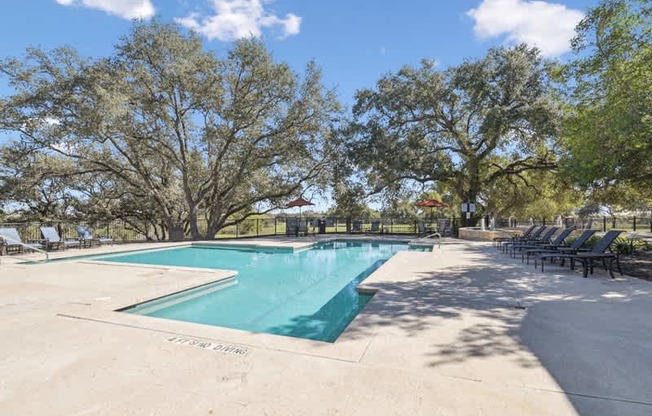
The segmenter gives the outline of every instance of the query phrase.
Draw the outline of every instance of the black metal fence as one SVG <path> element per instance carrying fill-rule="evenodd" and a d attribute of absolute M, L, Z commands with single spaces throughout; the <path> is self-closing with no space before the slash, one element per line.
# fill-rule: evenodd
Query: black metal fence
<path fill-rule="evenodd" d="M 134 221 L 115 220 L 106 222 L 90 223 L 61 221 L 35 222 L 0 223 L 0 228 L 16 228 L 24 242 L 41 239 L 40 226 L 54 226 L 62 238 L 78 238 L 75 226 L 82 225 L 91 229 L 95 237 L 110 236 L 117 243 L 155 241 L 165 240 L 167 236 L 164 226 Z M 456 235 L 460 221 L 460 217 L 434 219 L 394 218 L 353 219 L 328 217 L 304 217 L 300 220 L 305 226 L 305 231 L 312 234 L 361 233 L 376 233 L 402 235 L 414 235 L 419 233 L 422 228 L 435 230 L 441 228 L 443 220 L 450 229 L 452 235 Z M 540 218 L 518 219 L 496 219 L 494 226 L 498 228 L 510 228 L 525 227 L 532 224 L 574 226 L 580 229 L 593 229 L 604 231 L 615 229 L 636 232 L 652 232 L 652 222 L 650 217 L 614 217 L 603 216 L 599 217 L 551 219 Z M 222 229 L 213 237 L 217 239 L 242 238 L 266 236 L 286 235 L 289 231 L 285 219 L 294 217 L 268 217 L 270 218 L 248 219 Z M 490 218 L 485 218 L 486 227 L 490 227 Z M 200 224 L 200 231 L 205 229 L 205 224 Z"/>

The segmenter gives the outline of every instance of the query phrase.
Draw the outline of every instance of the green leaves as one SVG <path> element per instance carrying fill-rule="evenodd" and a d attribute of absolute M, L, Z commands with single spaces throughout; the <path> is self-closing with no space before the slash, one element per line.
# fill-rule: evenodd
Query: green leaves
<path fill-rule="evenodd" d="M 548 64 L 542 60 L 536 50 L 523 45 L 492 50 L 483 58 L 441 71 L 426 63 L 419 67 L 406 67 L 379 80 L 375 89 L 358 91 L 349 147 L 350 156 L 374 182 L 367 184 L 372 192 L 396 188 L 397 182 L 408 187 L 418 183 L 442 182 L 451 184 L 461 200 L 481 201 L 483 191 L 501 176 L 518 176 L 529 170 L 551 169 L 555 167 L 553 153 L 545 150 L 557 134 L 560 117 L 560 106 L 549 89 Z M 501 156 L 501 162 L 489 162 L 493 156 Z"/>
<path fill-rule="evenodd" d="M 565 164 L 565 170 L 574 176 L 579 184 L 590 189 L 607 185 L 614 186 L 633 187 L 652 197 L 649 192 L 652 181 L 652 165 L 648 162 L 652 156 L 652 126 L 650 119 L 652 111 L 652 6 L 649 1 L 625 0 L 609 0 L 590 10 L 578 28 L 578 34 L 573 43 L 579 57 L 568 66 L 569 82 L 572 86 L 571 97 L 574 106 L 565 126 L 564 143 L 571 157 Z"/>
<path fill-rule="evenodd" d="M 268 210 L 321 179 L 333 156 L 329 151 L 333 121 L 340 106 L 321 83 L 321 74 L 314 64 L 310 63 L 302 77 L 285 64 L 277 63 L 258 39 L 239 40 L 223 59 L 205 50 L 199 37 L 185 33 L 176 26 L 155 21 L 137 22 L 129 35 L 120 40 L 113 56 L 93 61 L 78 58 L 74 52 L 64 49 L 47 52 L 33 49 L 25 61 L 9 60 L 0 64 L 0 71 L 6 74 L 17 93 L 1 102 L 0 129 L 20 132 L 31 150 L 45 149 L 59 154 L 80 169 L 89 167 L 106 175 L 123 190 L 125 200 L 142 200 L 143 206 L 152 207 L 172 230 L 187 224 L 193 238 L 212 237 L 220 228 L 229 224 L 236 213 L 243 219 L 259 210 Z M 202 236 L 197 227 L 198 216 L 206 217 L 209 229 Z M 138 205 L 131 202 L 120 206 Z"/>

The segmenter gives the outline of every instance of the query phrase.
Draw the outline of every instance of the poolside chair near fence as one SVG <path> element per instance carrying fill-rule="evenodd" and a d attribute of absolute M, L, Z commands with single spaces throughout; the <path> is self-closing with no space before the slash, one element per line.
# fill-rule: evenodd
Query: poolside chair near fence
<path fill-rule="evenodd" d="M 0 253 L 6 253 L 8 254 L 12 252 L 21 253 L 25 250 L 36 249 L 44 249 L 45 247 L 40 240 L 31 240 L 27 242 L 23 242 L 16 228 L 0 228 Z"/>
<path fill-rule="evenodd" d="M 443 219 L 438 219 L 437 224 L 437 230 L 439 234 L 443 237 L 447 237 L 452 235 L 452 232 L 451 221 L 448 217 Z"/>
<path fill-rule="evenodd" d="M 62 248 L 65 249 L 73 247 L 77 248 L 81 248 L 81 241 L 78 239 L 62 239 L 59 234 L 57 230 L 53 227 L 39 227 L 47 250 L 58 249 Z"/>
<path fill-rule="evenodd" d="M 319 228 L 320 220 L 316 218 L 310 219 L 308 224 L 311 229 L 312 233 L 312 234 L 316 234 L 316 233 Z"/>
<path fill-rule="evenodd" d="M 80 242 L 83 247 L 92 247 L 94 244 L 100 246 L 104 244 L 108 244 L 113 245 L 114 239 L 109 236 L 105 236 L 95 237 L 88 227 L 80 226 L 75 226 L 75 229 L 78 234 Z"/>
<path fill-rule="evenodd" d="M 362 222 L 358 220 L 356 220 L 352 222 L 351 233 L 362 233 Z"/>
<path fill-rule="evenodd" d="M 298 236 L 298 226 L 299 228 L 298 218 L 286 218 L 286 235 L 291 236 Z"/>
<path fill-rule="evenodd" d="M 425 225 L 423 221 L 418 221 L 417 224 L 417 235 L 420 236 L 424 235 L 426 234 Z"/>
<path fill-rule="evenodd" d="M 300 235 L 307 236 L 308 234 L 307 220 L 299 220 L 298 223 L 297 227 L 297 231 L 296 235 L 298 236 Z"/>
<path fill-rule="evenodd" d="M 430 227 L 426 227 L 424 221 L 418 221 L 417 224 L 417 231 L 418 237 L 426 237 L 433 234 L 440 234 Z"/>
<path fill-rule="evenodd" d="M 612 253 L 607 251 L 613 242 L 623 231 L 617 230 L 610 230 L 602 237 L 590 251 L 575 251 L 577 252 L 562 251 L 555 253 L 544 253 L 537 258 L 541 261 L 541 270 L 544 271 L 544 259 L 558 259 L 562 260 L 569 259 L 573 270 L 576 261 L 581 262 L 583 269 L 583 277 L 588 277 L 589 271 L 592 275 L 594 267 L 594 261 L 598 260 L 601 261 L 606 271 L 608 271 L 611 277 L 614 278 L 613 269 L 613 264 L 616 263 L 619 272 L 622 276 L 622 270 L 620 265 L 618 253 Z"/>
<path fill-rule="evenodd" d="M 375 220 L 371 222 L 371 226 L 369 230 L 369 233 L 373 233 L 378 234 L 382 233 L 381 224 L 381 222 L 377 220 Z"/>
<path fill-rule="evenodd" d="M 441 239 L 442 238 L 442 234 L 440 232 L 436 232 L 435 230 L 426 227 L 423 221 L 419 221 L 417 224 L 417 237 L 426 239 L 431 238 L 437 238 Z"/>

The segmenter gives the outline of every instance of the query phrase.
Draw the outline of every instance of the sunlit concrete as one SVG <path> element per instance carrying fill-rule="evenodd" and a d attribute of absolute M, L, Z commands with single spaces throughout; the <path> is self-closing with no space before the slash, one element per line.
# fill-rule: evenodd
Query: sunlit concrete
<path fill-rule="evenodd" d="M 431 252 L 400 252 L 362 283 L 359 289 L 376 295 L 336 342 L 332 344 L 147 317 L 116 312 L 119 308 L 232 276 L 238 271 L 102 264 L 87 258 L 43 264 L 22 264 L 17 256 L 2 257 L 0 272 L 0 415 L 336 415 L 648 415 L 652 413 L 652 290 L 649 282 L 623 277 L 611 281 L 603 270 L 585 280 L 580 274 L 553 265 L 544 274 L 493 249 L 490 244 L 446 239 Z M 228 243 L 305 249 L 321 237 L 246 239 Z M 112 246 L 55 253 L 52 258 L 173 246 L 162 243 Z"/>

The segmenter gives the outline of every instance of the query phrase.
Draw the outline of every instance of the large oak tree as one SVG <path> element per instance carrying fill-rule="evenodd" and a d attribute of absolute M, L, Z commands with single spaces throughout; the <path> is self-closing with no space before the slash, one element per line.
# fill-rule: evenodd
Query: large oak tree
<path fill-rule="evenodd" d="M 142 198 L 144 206 L 153 206 L 174 239 L 182 238 L 187 225 L 193 239 L 212 238 L 218 230 L 233 223 L 236 212 L 239 220 L 259 211 L 277 206 L 323 178 L 332 157 L 331 123 L 339 109 L 335 98 L 321 83 L 320 71 L 311 62 L 301 77 L 286 64 L 275 62 L 259 40 L 247 39 L 237 41 L 224 59 L 205 49 L 198 35 L 184 33 L 178 26 L 155 21 L 150 23 L 136 23 L 131 33 L 117 44 L 114 55 L 103 59 L 83 59 L 67 47 L 48 52 L 32 48 L 22 60 L 10 59 L 0 62 L 0 72 L 4 73 L 16 93 L 0 100 L 0 129 L 18 133 L 24 145 L 65 156 L 82 171 L 97 171 L 110 176 L 123 192 Z M 207 227 L 199 227 L 203 217 Z"/>
<path fill-rule="evenodd" d="M 453 188 L 461 201 L 483 203 L 483 190 L 502 179 L 524 186 L 530 185 L 526 171 L 555 169 L 556 159 L 551 149 L 556 138 L 561 116 L 560 107 L 550 88 L 549 67 L 536 49 L 521 45 L 515 47 L 491 49 L 485 57 L 443 70 L 438 70 L 432 62 L 425 61 L 417 68 L 408 66 L 381 78 L 374 89 L 358 91 L 351 131 L 350 156 L 365 172 L 370 192 L 393 192 L 410 182 L 423 183 L 444 182 Z"/>

